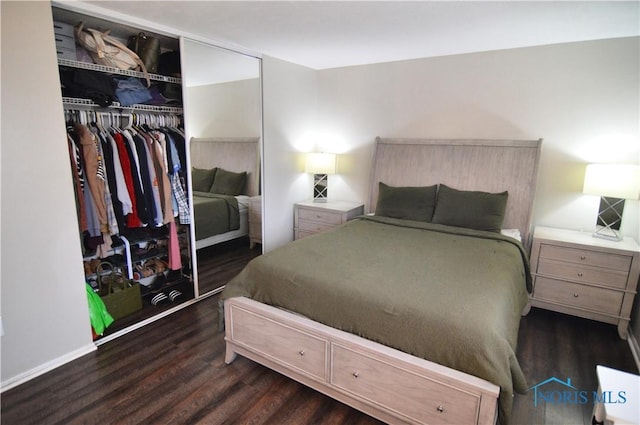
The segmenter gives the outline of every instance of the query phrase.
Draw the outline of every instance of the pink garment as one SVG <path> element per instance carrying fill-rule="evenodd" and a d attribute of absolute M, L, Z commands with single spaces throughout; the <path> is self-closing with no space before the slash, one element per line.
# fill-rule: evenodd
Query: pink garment
<path fill-rule="evenodd" d="M 179 270 L 182 268 L 181 257 L 179 242 L 178 238 L 176 225 L 174 221 L 169 222 L 169 232 L 168 255 L 168 262 L 170 270 Z"/>

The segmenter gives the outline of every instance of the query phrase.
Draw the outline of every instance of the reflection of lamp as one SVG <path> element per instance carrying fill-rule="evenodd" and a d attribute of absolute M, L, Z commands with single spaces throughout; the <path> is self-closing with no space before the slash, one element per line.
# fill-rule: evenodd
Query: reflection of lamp
<path fill-rule="evenodd" d="M 589 164 L 586 169 L 583 191 L 584 194 L 601 196 L 597 222 L 597 229 L 593 236 L 616 240 L 621 240 L 620 228 L 624 207 L 625 199 L 640 199 L 640 166 L 617 164 Z"/>
<path fill-rule="evenodd" d="M 314 202 L 326 202 L 328 194 L 328 180 L 327 175 L 336 173 L 336 155 L 329 153 L 308 153 L 306 156 L 305 172 L 314 174 Z"/>

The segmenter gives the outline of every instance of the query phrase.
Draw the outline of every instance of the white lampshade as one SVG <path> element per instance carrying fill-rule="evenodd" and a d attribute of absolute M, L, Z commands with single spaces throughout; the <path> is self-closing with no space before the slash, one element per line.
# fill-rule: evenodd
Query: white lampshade
<path fill-rule="evenodd" d="M 305 172 L 313 174 L 336 174 L 336 154 L 328 153 L 307 153 L 306 156 Z"/>
<path fill-rule="evenodd" d="M 615 198 L 636 200 L 640 198 L 640 166 L 624 164 L 589 164 L 586 168 L 583 190 L 583 194 L 595 195 Z"/>

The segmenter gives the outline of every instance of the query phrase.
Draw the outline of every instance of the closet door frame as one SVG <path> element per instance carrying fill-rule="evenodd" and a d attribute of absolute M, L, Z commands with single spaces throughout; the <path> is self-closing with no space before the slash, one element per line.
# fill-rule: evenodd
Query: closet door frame
<path fill-rule="evenodd" d="M 185 43 L 190 42 L 198 43 L 218 49 L 226 50 L 231 54 L 237 54 L 246 56 L 257 60 L 257 64 L 259 79 L 259 105 L 260 111 L 257 126 L 259 129 L 258 158 L 259 162 L 259 172 L 258 185 L 260 194 L 264 194 L 264 168 L 263 164 L 264 152 L 264 126 L 263 121 L 264 113 L 264 109 L 262 87 L 262 58 L 254 55 L 245 53 L 199 39 L 194 39 L 190 37 L 180 36 L 180 49 L 181 55 L 186 52 Z M 197 270 L 197 251 L 195 231 L 196 227 L 193 208 L 190 210 L 192 227 L 190 227 L 192 244 L 191 249 L 192 262 L 194 265 L 194 271 L 193 276 L 195 288 L 195 299 L 203 299 L 218 294 L 224 290 L 224 285 L 220 287 L 204 293 L 200 293 L 199 278 L 199 274 Z M 187 142 L 187 166 L 190 171 L 192 169 L 191 154 L 191 143 Z M 191 133 L 188 124 L 188 119 L 185 119 L 185 137 L 188 142 L 195 136 Z M 193 199 L 191 179 L 191 173 L 188 173 L 188 192 L 189 199 Z M 187 89 L 187 85 L 186 78 L 182 78 L 182 87 L 183 93 L 186 99 Z M 188 101 L 183 103 L 184 116 L 187 117 L 189 113 Z M 182 76 L 186 76 L 185 62 L 181 60 Z M 261 196 L 261 212 L 263 218 L 264 216 L 264 200 Z M 264 226 L 261 226 L 262 240 L 264 240 Z M 262 243 L 260 247 L 262 253 L 264 253 L 264 246 Z"/>
<path fill-rule="evenodd" d="M 262 55 L 250 50 L 209 39 L 161 24 L 144 19 L 127 15 L 91 4 L 72 2 L 62 2 L 53 0 L 50 7 L 82 15 L 86 15 L 96 20 L 111 24 L 115 28 L 124 28 L 131 30 L 147 32 L 177 40 L 181 54 L 183 50 L 184 40 L 186 38 L 260 59 L 260 73 L 262 82 Z M 215 291 L 200 296 L 198 292 L 197 269 L 197 262 L 195 246 L 195 235 L 193 223 L 193 208 L 190 209 L 191 223 L 189 227 L 190 235 L 191 262 L 192 270 L 192 282 L 194 289 L 194 298 L 183 302 L 176 306 L 168 309 L 93 341 L 96 347 L 156 321 L 193 304 L 218 292 Z M 189 139 L 185 137 L 186 163 L 187 170 L 191 169 Z M 187 191 L 190 200 L 192 199 L 191 176 L 187 171 Z M 182 93 L 186 92 L 183 78 L 182 83 Z M 263 167 L 261 167 L 261 187 L 263 180 Z M 261 158 L 263 153 L 263 143 L 260 144 Z M 183 114 L 187 113 L 183 104 Z M 185 127 L 185 136 L 189 134 Z"/>

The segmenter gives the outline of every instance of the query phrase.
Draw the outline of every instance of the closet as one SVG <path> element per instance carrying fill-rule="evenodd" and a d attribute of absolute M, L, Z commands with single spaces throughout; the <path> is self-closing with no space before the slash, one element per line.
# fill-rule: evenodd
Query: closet
<path fill-rule="evenodd" d="M 78 218 L 78 236 L 81 240 L 85 273 L 87 290 L 105 296 L 107 286 L 112 283 L 112 293 L 123 297 L 119 304 L 125 312 L 111 315 L 116 319 L 101 334 L 95 333 L 96 342 L 104 341 L 178 309 L 196 298 L 199 293 L 194 285 L 193 252 L 190 203 L 188 146 L 185 140 L 180 67 L 180 42 L 178 38 L 151 32 L 56 6 L 52 8 L 57 53 L 67 132 L 70 166 L 72 171 Z M 149 71 L 127 70 L 95 62 L 89 53 L 76 44 L 73 29 L 81 23 L 86 28 L 104 31 L 126 45 L 131 37 L 150 37 L 160 46 L 157 67 L 151 63 Z M 126 279 L 137 290 L 132 292 L 125 285 L 121 291 L 119 284 Z"/>

